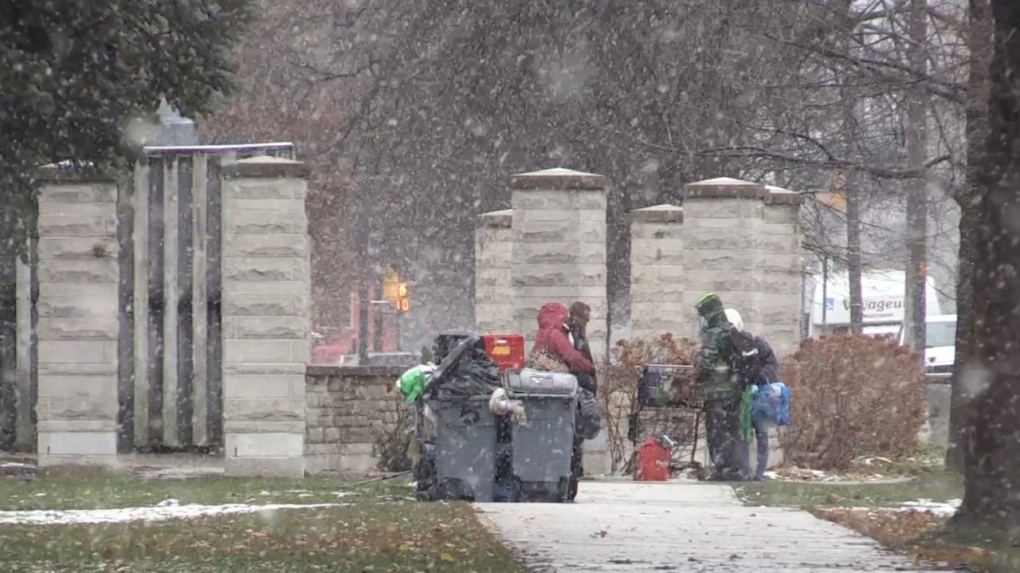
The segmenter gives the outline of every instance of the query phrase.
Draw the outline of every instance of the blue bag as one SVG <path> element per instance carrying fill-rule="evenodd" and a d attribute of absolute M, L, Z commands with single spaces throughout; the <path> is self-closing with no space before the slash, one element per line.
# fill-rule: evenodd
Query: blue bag
<path fill-rule="evenodd" d="M 784 383 L 780 383 L 762 384 L 755 395 L 752 413 L 752 419 L 756 422 L 764 421 L 780 426 L 787 426 L 790 421 L 790 390 Z"/>

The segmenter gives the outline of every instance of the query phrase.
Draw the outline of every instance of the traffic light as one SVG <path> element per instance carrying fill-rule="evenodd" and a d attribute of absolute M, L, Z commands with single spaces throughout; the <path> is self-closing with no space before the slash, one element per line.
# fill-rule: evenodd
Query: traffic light
<path fill-rule="evenodd" d="M 409 291 L 408 287 L 406 283 L 398 283 L 396 290 L 398 295 L 395 301 L 395 307 L 397 312 L 404 313 L 408 312 L 410 310 Z"/>

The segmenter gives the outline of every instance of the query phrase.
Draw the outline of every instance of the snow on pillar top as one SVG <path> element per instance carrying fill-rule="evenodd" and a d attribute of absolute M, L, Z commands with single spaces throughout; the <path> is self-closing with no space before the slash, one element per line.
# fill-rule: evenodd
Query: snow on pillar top
<path fill-rule="evenodd" d="M 725 198 L 748 199 L 763 199 L 769 195 L 764 185 L 752 182 L 726 177 L 722 177 L 686 184 L 684 190 L 684 196 L 688 198 Z"/>
<path fill-rule="evenodd" d="M 519 174 L 512 176 L 510 187 L 515 190 L 607 190 L 611 184 L 608 177 L 601 175 L 562 168 L 552 168 L 533 172 Z"/>
<path fill-rule="evenodd" d="M 250 178 L 305 179 L 311 175 L 311 168 L 303 162 L 284 158 L 269 156 L 256 156 L 237 161 L 223 166 L 223 176 L 229 178 Z"/>

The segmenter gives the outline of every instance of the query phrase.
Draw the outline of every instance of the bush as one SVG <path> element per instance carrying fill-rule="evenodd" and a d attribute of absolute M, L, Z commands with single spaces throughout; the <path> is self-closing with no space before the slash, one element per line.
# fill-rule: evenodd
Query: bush
<path fill-rule="evenodd" d="M 384 414 L 388 411 L 391 415 L 387 417 L 393 421 L 392 425 L 378 434 L 373 445 L 373 455 L 377 457 L 377 470 L 384 472 L 401 472 L 411 470 L 413 462 L 410 453 L 413 435 L 409 410 L 405 403 L 400 398 L 395 398 L 388 402 Z"/>
<path fill-rule="evenodd" d="M 685 338 L 677 339 L 668 333 L 654 339 L 623 340 L 617 343 L 618 361 L 611 366 L 609 374 L 599 384 L 598 398 L 603 414 L 603 429 L 606 434 L 613 472 L 629 467 L 628 444 L 629 419 L 637 412 L 638 383 L 643 367 L 650 363 L 675 364 L 692 364 L 697 350 L 697 343 Z"/>
<path fill-rule="evenodd" d="M 784 378 L 792 390 L 792 424 L 781 438 L 785 462 L 815 469 L 843 471 L 848 469 L 855 458 L 866 455 L 893 457 L 912 451 L 925 418 L 925 379 L 922 357 L 891 339 L 861 335 L 837 334 L 802 341 L 798 350 L 784 366 Z"/>

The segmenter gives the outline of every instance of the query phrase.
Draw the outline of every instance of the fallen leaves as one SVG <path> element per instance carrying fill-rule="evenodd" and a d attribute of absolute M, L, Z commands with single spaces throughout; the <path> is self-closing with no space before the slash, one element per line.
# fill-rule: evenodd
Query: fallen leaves
<path fill-rule="evenodd" d="M 949 518 L 943 513 L 928 510 L 876 509 L 816 508 L 811 511 L 818 517 L 841 525 L 873 539 L 886 548 L 906 551 L 920 561 L 945 564 L 955 567 L 960 567 L 987 562 L 992 555 L 987 548 L 965 545 L 932 542 L 933 534 L 941 530 Z"/>
<path fill-rule="evenodd" d="M 886 547 L 899 547 L 941 527 L 948 519 L 943 515 L 939 515 L 931 511 L 908 510 L 858 509 L 832 508 L 817 508 L 811 511 L 818 517 L 843 525 L 875 540 Z"/>

